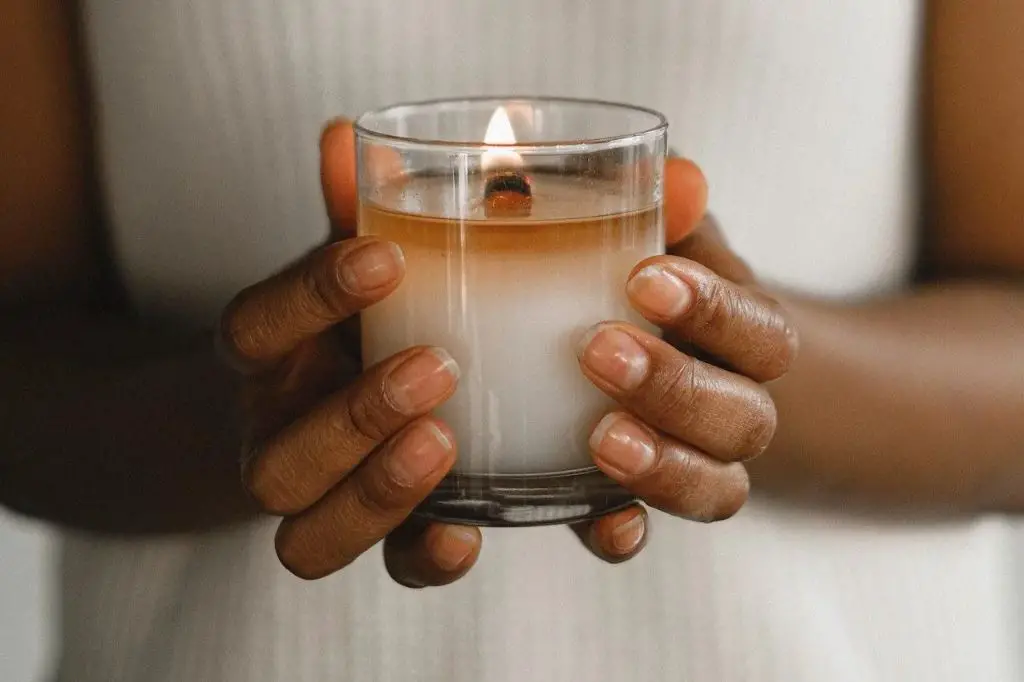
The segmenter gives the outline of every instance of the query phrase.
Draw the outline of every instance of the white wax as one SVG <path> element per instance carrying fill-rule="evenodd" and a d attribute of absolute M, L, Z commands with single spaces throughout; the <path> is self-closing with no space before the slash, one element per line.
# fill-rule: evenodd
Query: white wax
<path fill-rule="evenodd" d="M 575 345 L 589 327 L 603 320 L 625 320 L 647 326 L 628 305 L 624 291 L 626 277 L 637 261 L 662 251 L 661 231 L 649 223 L 641 234 L 614 240 L 614 248 L 473 253 L 406 247 L 407 276 L 396 293 L 363 313 L 363 340 L 365 360 L 370 365 L 414 344 L 428 344 L 446 348 L 458 361 L 462 373 L 458 391 L 436 414 L 453 428 L 459 443 L 457 471 L 476 473 L 541 473 L 571 470 L 593 465 L 587 448 L 588 433 L 613 403 L 584 378 L 577 363 Z"/>

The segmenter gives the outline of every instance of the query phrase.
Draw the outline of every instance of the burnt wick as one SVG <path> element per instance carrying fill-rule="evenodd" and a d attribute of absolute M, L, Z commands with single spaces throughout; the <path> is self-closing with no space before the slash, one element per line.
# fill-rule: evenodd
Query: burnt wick
<path fill-rule="evenodd" d="M 533 198 L 531 181 L 528 176 L 519 171 L 513 170 L 503 170 L 489 174 L 486 180 L 484 192 L 484 201 L 485 213 L 488 217 L 497 216 L 520 217 L 529 215 L 532 209 L 532 202 Z"/>

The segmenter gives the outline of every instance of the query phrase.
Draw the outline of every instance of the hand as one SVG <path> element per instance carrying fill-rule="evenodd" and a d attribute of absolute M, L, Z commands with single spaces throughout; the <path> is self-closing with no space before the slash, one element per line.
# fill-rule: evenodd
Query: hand
<path fill-rule="evenodd" d="M 392 293 L 404 276 L 404 262 L 398 246 L 372 238 L 349 238 L 328 244 L 282 272 L 240 293 L 223 315 L 221 340 L 224 354 L 246 378 L 245 405 L 250 428 L 243 464 L 244 484 L 265 512 L 285 517 L 276 535 L 276 548 L 282 564 L 301 578 L 316 579 L 342 569 L 384 538 L 386 569 L 402 584 L 417 587 L 450 583 L 470 570 L 480 551 L 481 537 L 477 528 L 406 522 L 411 513 L 448 472 L 456 458 L 456 442 L 448 426 L 428 414 L 455 392 L 459 371 L 450 354 L 439 348 L 411 347 L 361 374 L 350 325 L 356 313 Z M 349 128 L 335 126 L 327 130 L 322 143 L 324 188 L 330 215 L 336 220 L 352 216 L 345 199 L 353 166 Z M 344 235 L 345 225 L 334 234 Z"/>
<path fill-rule="evenodd" d="M 664 329 L 665 341 L 626 323 L 607 322 L 594 327 L 581 344 L 579 355 L 582 371 L 594 384 L 619 402 L 623 410 L 610 413 L 594 429 L 590 443 L 595 462 L 603 471 L 654 508 L 688 519 L 707 522 L 725 519 L 738 511 L 748 498 L 749 480 L 743 463 L 765 451 L 776 429 L 776 411 L 771 397 L 762 384 L 784 376 L 796 355 L 798 343 L 795 331 L 781 306 L 758 286 L 749 268 L 727 247 L 713 218 L 703 217 L 706 188 L 700 171 L 687 161 L 671 159 L 666 170 L 666 229 L 671 246 L 668 255 L 647 259 L 636 266 L 625 285 L 631 303 L 646 319 Z M 619 561 L 634 556 L 645 544 L 646 520 L 642 507 L 636 505 L 577 529 L 594 552 L 609 561 Z"/>

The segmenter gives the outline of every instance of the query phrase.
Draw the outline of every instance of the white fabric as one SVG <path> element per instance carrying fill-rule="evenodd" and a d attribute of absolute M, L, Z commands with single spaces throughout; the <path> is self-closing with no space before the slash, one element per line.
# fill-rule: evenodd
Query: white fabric
<path fill-rule="evenodd" d="M 277 268 L 322 238 L 326 227 L 318 191 L 317 135 L 325 119 L 400 100 L 466 94 L 520 92 L 602 97 L 652 106 L 670 116 L 672 145 L 699 161 L 710 179 L 712 204 L 738 250 L 769 279 L 822 295 L 859 296 L 894 288 L 904 281 L 911 255 L 914 214 L 913 129 L 920 9 L 912 0 L 664 0 L 657 2 L 518 0 L 514 2 L 373 0 L 85 0 L 100 115 L 101 152 L 117 250 L 136 301 L 144 311 L 208 323 L 234 291 Z M 274 559 L 271 524 L 196 537 L 130 543 L 68 536 L 63 553 L 64 647 L 60 679 L 79 682 L 132 680 L 533 682 L 561 680 L 861 682 L 867 680 L 1008 681 L 1022 678 L 1014 652 L 1020 613 L 1010 529 L 999 519 L 903 525 L 754 503 L 731 522 L 706 527 L 657 516 L 650 548 L 637 561 L 611 568 L 596 561 L 562 528 L 487 532 L 483 560 L 468 578 L 449 588 L 414 592 L 391 585 L 375 551 L 339 575 L 311 584 L 290 577 Z"/>

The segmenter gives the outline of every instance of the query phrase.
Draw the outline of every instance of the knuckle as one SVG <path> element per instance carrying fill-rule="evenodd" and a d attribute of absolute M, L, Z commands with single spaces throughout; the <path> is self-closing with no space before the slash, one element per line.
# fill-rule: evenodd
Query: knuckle
<path fill-rule="evenodd" d="M 650 401 L 652 405 L 651 411 L 662 421 L 671 421 L 676 428 L 685 429 L 691 422 L 697 411 L 703 390 L 703 381 L 697 360 L 684 356 L 678 365 L 668 371 L 650 387 Z"/>
<path fill-rule="evenodd" d="M 704 337 L 716 337 L 727 331 L 734 316 L 735 300 L 735 295 L 731 288 L 721 278 L 713 277 L 706 282 L 700 296 L 700 302 L 694 322 Z"/>
<path fill-rule="evenodd" d="M 758 378 L 762 381 L 772 381 L 785 375 L 789 370 L 799 351 L 799 335 L 782 305 L 773 299 L 758 302 L 762 309 L 759 337 L 763 340 L 758 353 Z"/>
<path fill-rule="evenodd" d="M 395 427 L 391 419 L 391 412 L 382 401 L 375 399 L 364 392 L 354 391 L 347 395 L 345 407 L 343 411 L 345 424 L 337 427 L 342 430 L 348 430 L 349 424 L 356 436 L 366 441 L 377 443 L 381 442 L 391 434 Z"/>
<path fill-rule="evenodd" d="M 401 484 L 386 472 L 381 472 L 375 476 L 360 476 L 354 482 L 354 494 L 358 505 L 362 508 L 373 518 L 390 518 L 398 511 L 403 509 L 408 505 L 405 498 L 409 497 L 409 488 Z"/>
<path fill-rule="evenodd" d="M 329 258 L 330 251 L 322 257 L 318 259 L 308 268 L 304 270 L 301 276 L 302 282 L 301 290 L 305 293 L 307 299 L 304 303 L 308 314 L 315 319 L 331 320 L 346 316 L 349 310 L 347 299 L 338 274 L 339 270 L 333 258 Z"/>
<path fill-rule="evenodd" d="M 800 348 L 800 338 L 798 330 L 791 322 L 788 315 L 780 306 L 780 322 L 782 341 L 780 345 L 780 360 L 778 369 L 778 377 L 781 377 L 789 371 L 799 354 Z"/>
<path fill-rule="evenodd" d="M 739 460 L 743 461 L 755 458 L 763 453 L 771 443 L 777 427 L 777 410 L 774 403 L 765 390 L 759 390 L 739 431 L 736 449 Z"/>
<path fill-rule="evenodd" d="M 725 465 L 708 461 L 698 452 L 679 447 L 673 449 L 670 467 L 664 471 L 658 495 L 661 508 L 683 518 L 702 523 L 711 523 L 729 518 L 737 513 L 747 501 L 749 494 L 749 478 L 744 465 L 736 463 Z"/>
<path fill-rule="evenodd" d="M 705 479 L 699 455 L 683 448 L 674 448 L 670 458 L 671 466 L 666 467 L 661 474 L 658 497 L 662 499 L 666 509 L 680 516 L 699 520 L 702 513 L 701 504 L 696 510 L 694 502 L 699 500 L 700 493 Z"/>

